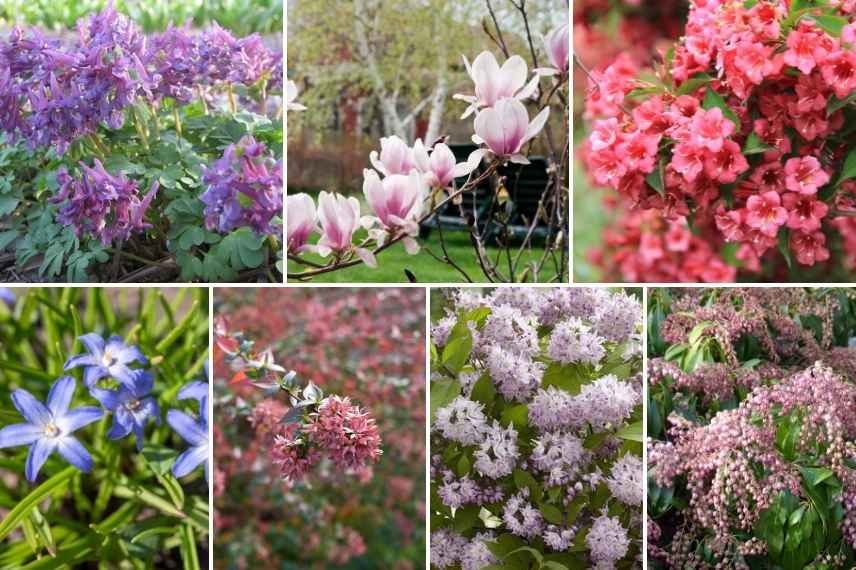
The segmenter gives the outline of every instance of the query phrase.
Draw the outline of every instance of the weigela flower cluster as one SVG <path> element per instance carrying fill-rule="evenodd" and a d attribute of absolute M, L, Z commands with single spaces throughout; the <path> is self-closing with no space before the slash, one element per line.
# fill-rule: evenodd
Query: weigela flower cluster
<path fill-rule="evenodd" d="M 561 562 L 564 558 L 599 568 L 640 567 L 641 511 L 644 490 L 640 435 L 631 435 L 633 424 L 641 430 L 640 334 L 641 306 L 637 297 L 598 289 L 548 289 L 500 288 L 484 296 L 467 290 L 448 291 L 447 314 L 433 326 L 432 339 L 436 352 L 432 372 L 432 462 L 432 509 L 431 562 L 435 568 L 482 568 L 514 559 L 522 546 Z"/>
<path fill-rule="evenodd" d="M 791 550 L 805 540 L 797 564 L 823 559 L 834 568 L 846 568 L 856 546 L 856 514 L 852 498 L 856 495 L 856 388 L 852 374 L 856 350 L 848 347 L 854 326 L 848 316 L 852 300 L 847 291 L 791 289 L 692 290 L 680 293 L 671 300 L 665 320 L 656 317 L 655 334 L 649 338 L 655 347 L 662 341 L 665 350 L 649 359 L 649 467 L 649 539 L 662 545 L 652 547 L 649 554 L 672 568 L 749 568 L 754 556 L 772 562 L 782 559 L 782 549 L 766 530 L 766 519 L 779 520 L 783 493 L 791 499 L 811 517 L 832 517 L 815 538 L 802 539 L 796 530 L 802 519 L 794 518 Z M 813 474 L 822 473 L 831 490 L 820 499 L 813 493 L 818 481 Z M 659 289 L 652 301 L 659 311 L 671 294 Z M 702 557 L 697 550 L 698 543 L 711 553 Z"/>
<path fill-rule="evenodd" d="M 617 191 L 624 203 L 643 212 L 623 222 L 606 254 L 615 257 L 625 279 L 655 280 L 646 269 L 659 264 L 669 281 L 733 281 L 738 268 L 748 275 L 759 274 L 766 265 L 782 268 L 784 260 L 809 267 L 830 259 L 831 239 L 838 238 L 845 246 L 844 258 L 834 261 L 850 268 L 854 254 L 851 234 L 856 153 L 847 125 L 853 120 L 852 98 L 856 91 L 856 26 L 853 7 L 846 2 L 819 6 L 776 0 L 738 1 L 691 2 L 684 37 L 675 44 L 654 80 L 640 79 L 640 67 L 631 57 L 620 57 L 609 67 L 591 72 L 586 114 L 594 120 L 583 156 L 594 182 Z M 723 244 L 734 244 L 731 263 L 723 268 Z"/>

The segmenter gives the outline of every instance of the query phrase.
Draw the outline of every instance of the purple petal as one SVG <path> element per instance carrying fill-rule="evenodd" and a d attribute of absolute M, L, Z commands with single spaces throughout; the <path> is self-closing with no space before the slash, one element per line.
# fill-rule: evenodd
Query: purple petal
<path fill-rule="evenodd" d="M 131 375 L 134 380 L 133 383 L 133 388 L 131 391 L 136 398 L 140 399 L 148 395 L 152 390 L 154 382 L 154 376 L 153 374 L 142 369 L 133 370 Z"/>
<path fill-rule="evenodd" d="M 84 383 L 90 389 L 95 386 L 98 381 L 99 380 L 104 377 L 109 376 L 109 370 L 102 366 L 88 366 L 84 372 Z"/>
<path fill-rule="evenodd" d="M 29 445 L 39 438 L 43 434 L 43 430 L 39 427 L 31 424 L 23 423 L 10 425 L 0 429 L 0 448 L 5 448 L 25 445 Z"/>
<path fill-rule="evenodd" d="M 110 411 L 115 411 L 121 401 L 120 395 L 118 391 L 105 389 L 96 387 L 90 388 L 90 395 L 101 403 L 104 408 Z"/>
<path fill-rule="evenodd" d="M 75 380 L 69 376 L 64 376 L 55 381 L 48 395 L 47 402 L 47 407 L 55 418 L 61 417 L 67 412 L 75 390 Z"/>
<path fill-rule="evenodd" d="M 182 400 L 191 398 L 199 400 L 208 395 L 208 388 L 209 386 L 207 382 L 197 381 L 193 381 L 182 387 L 177 396 L 177 399 Z"/>
<path fill-rule="evenodd" d="M 93 465 L 93 461 L 91 455 L 81 443 L 74 437 L 64 437 L 59 440 L 58 450 L 61 456 L 70 464 L 82 471 L 87 472 L 91 471 Z"/>
<path fill-rule="evenodd" d="M 57 418 L 56 424 L 62 431 L 66 435 L 67 435 L 93 422 L 97 421 L 103 417 L 103 411 L 99 408 L 90 406 L 88 407 L 82 407 L 71 410 L 61 418 Z"/>
<path fill-rule="evenodd" d="M 173 475 L 177 478 L 183 477 L 189 473 L 208 458 L 208 446 L 196 446 L 185 451 L 177 458 L 172 470 Z"/>
<path fill-rule="evenodd" d="M 200 413 L 201 419 L 203 423 L 203 428 L 207 433 L 209 423 L 208 406 L 208 397 L 207 395 L 200 400 Z M 208 435 L 206 432 L 206 440 L 208 439 Z"/>
<path fill-rule="evenodd" d="M 41 438 L 36 440 L 30 448 L 26 462 L 25 471 L 25 475 L 28 481 L 34 482 L 41 468 L 47 459 L 57 446 L 57 440 L 52 438 Z"/>
<path fill-rule="evenodd" d="M 80 366 L 95 366 L 99 364 L 94 357 L 90 354 L 82 354 L 70 357 L 65 363 L 64 370 L 67 371 Z"/>
<path fill-rule="evenodd" d="M 207 434 L 195 420 L 187 414 L 178 410 L 173 409 L 168 412 L 167 417 L 167 421 L 172 428 L 184 439 L 190 444 L 195 446 L 207 442 L 208 438 Z"/>
<path fill-rule="evenodd" d="M 104 341 L 102 337 L 95 333 L 89 333 L 84 335 L 83 335 L 78 338 L 81 342 L 92 355 L 99 359 L 103 353 L 104 347 Z"/>
<path fill-rule="evenodd" d="M 121 407 L 119 412 L 114 415 L 113 422 L 111 427 L 107 434 L 108 439 L 114 440 L 123 438 L 130 433 L 132 426 L 132 422 L 129 414 L 126 411 L 123 415 Z"/>
<path fill-rule="evenodd" d="M 136 376 L 135 371 L 123 364 L 115 364 L 108 369 L 108 375 L 114 378 L 127 389 L 133 393 L 136 388 L 135 384 L 136 380 Z"/>
<path fill-rule="evenodd" d="M 39 426 L 45 426 L 52 420 L 52 416 L 49 410 L 31 394 L 25 390 L 21 389 L 17 389 L 12 393 L 11 398 L 16 408 L 24 417 L 29 423 Z"/>

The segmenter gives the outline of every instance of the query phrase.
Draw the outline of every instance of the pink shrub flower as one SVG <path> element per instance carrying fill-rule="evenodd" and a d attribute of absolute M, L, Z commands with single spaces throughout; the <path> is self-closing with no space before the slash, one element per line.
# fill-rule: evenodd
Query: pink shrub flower
<path fill-rule="evenodd" d="M 856 88 L 856 52 L 849 50 L 839 49 L 828 56 L 821 65 L 821 72 L 824 79 L 834 92 L 839 99 L 843 99 L 849 96 Z"/>
<path fill-rule="evenodd" d="M 317 229 L 316 218 L 316 210 L 314 202 L 308 194 L 301 193 L 293 195 L 288 195 L 286 207 L 287 245 L 289 253 L 299 253 L 305 249 L 306 243 L 311 233 Z"/>
<path fill-rule="evenodd" d="M 817 200 L 815 195 L 810 195 L 794 193 L 786 193 L 783 197 L 783 206 L 789 211 L 787 224 L 790 229 L 799 230 L 806 232 L 813 232 L 821 229 L 821 220 L 825 217 L 829 210 L 828 205 L 821 201 Z"/>
<path fill-rule="evenodd" d="M 490 108 L 497 104 L 501 99 L 512 98 L 519 100 L 527 99 L 532 96 L 537 88 L 538 82 L 537 74 L 527 85 L 526 80 L 528 74 L 526 62 L 519 55 L 513 55 L 500 67 L 493 54 L 487 50 L 477 56 L 471 65 L 464 55 L 463 60 L 466 68 L 475 85 L 475 92 L 473 96 L 457 94 L 454 98 L 469 102 L 469 106 L 460 118 L 464 119 L 481 108 Z"/>
<path fill-rule="evenodd" d="M 499 157 L 507 158 L 512 162 L 523 164 L 529 164 L 528 159 L 521 153 L 522 147 L 539 133 L 543 128 L 549 116 L 549 107 L 545 107 L 530 123 L 528 113 L 524 105 L 515 99 L 504 98 L 497 101 L 493 107 L 480 111 L 476 117 L 474 124 L 475 134 L 471 139 L 478 144 L 485 144 L 492 153 Z"/>
<path fill-rule="evenodd" d="M 758 230 L 765 235 L 772 237 L 776 235 L 780 226 L 786 222 L 788 217 L 787 211 L 781 205 L 781 200 L 779 194 L 775 192 L 767 192 L 759 195 L 750 196 L 747 202 L 746 224 L 750 227 Z"/>
<path fill-rule="evenodd" d="M 798 28 L 788 34 L 786 43 L 788 48 L 784 55 L 784 62 L 788 65 L 798 68 L 803 74 L 810 74 L 819 63 L 825 60 L 828 53 L 824 43 L 820 40 L 825 36 L 829 39 L 824 33 L 817 31 L 813 24 L 802 19 Z"/>
<path fill-rule="evenodd" d="M 816 194 L 819 188 L 823 186 L 830 180 L 830 176 L 823 170 L 818 159 L 812 156 L 807 156 L 802 158 L 792 158 L 787 161 L 785 165 L 785 184 L 787 189 L 802 194 Z"/>
<path fill-rule="evenodd" d="M 826 237 L 823 232 L 819 231 L 813 232 L 795 232 L 790 235 L 790 248 L 795 254 L 797 261 L 803 265 L 812 266 L 816 263 L 828 260 L 830 255 L 829 250 L 825 247 L 826 241 Z"/>
<path fill-rule="evenodd" d="M 690 126 L 691 136 L 691 140 L 693 144 L 699 147 L 706 148 L 713 152 L 717 152 L 721 149 L 726 138 L 730 136 L 735 131 L 735 124 L 730 120 L 724 117 L 722 109 L 715 107 L 707 111 L 699 109 L 693 117 Z"/>
<path fill-rule="evenodd" d="M 314 421 L 305 427 L 305 431 L 315 444 L 324 450 L 334 464 L 340 469 L 355 470 L 368 466 L 378 461 L 382 453 L 380 436 L 375 422 L 365 410 L 351 403 L 348 397 L 330 396 L 318 408 L 317 416 Z"/>

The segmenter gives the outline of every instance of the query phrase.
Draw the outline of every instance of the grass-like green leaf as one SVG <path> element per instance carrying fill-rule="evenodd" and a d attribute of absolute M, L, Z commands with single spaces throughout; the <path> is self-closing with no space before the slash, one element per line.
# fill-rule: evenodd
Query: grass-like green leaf
<path fill-rule="evenodd" d="M 77 469 L 73 467 L 68 467 L 43 483 L 21 500 L 19 504 L 12 510 L 0 524 L 0 540 L 2 540 L 12 532 L 28 515 L 29 511 L 41 501 L 45 499 L 52 494 L 65 487 L 77 472 Z"/>

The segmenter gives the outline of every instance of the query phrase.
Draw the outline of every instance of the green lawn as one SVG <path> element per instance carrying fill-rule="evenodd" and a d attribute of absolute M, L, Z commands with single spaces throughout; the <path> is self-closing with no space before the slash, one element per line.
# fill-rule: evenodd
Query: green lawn
<path fill-rule="evenodd" d="M 588 261 L 587 256 L 590 250 L 602 243 L 602 232 L 608 220 L 608 214 L 605 210 L 603 200 L 603 191 L 589 187 L 588 176 L 576 160 L 574 166 L 573 213 L 573 259 L 574 281 L 586 283 L 599 282 L 601 277 L 601 271 Z"/>
<path fill-rule="evenodd" d="M 408 255 L 401 242 L 378 254 L 378 266 L 375 270 L 362 265 L 317 276 L 311 281 L 321 283 L 409 282 L 404 269 L 413 273 L 419 283 L 466 282 L 462 274 L 452 267 L 433 258 L 426 249 L 438 256 L 443 256 L 438 232 L 434 229 L 427 238 L 419 240 L 422 250 L 416 255 Z M 459 231 L 452 232 L 447 229 L 443 232 L 449 257 L 465 271 L 474 282 L 487 282 L 479 266 L 467 233 Z M 288 273 L 302 271 L 302 266 L 293 262 L 288 263 Z M 544 279 L 552 276 L 550 265 L 545 265 L 541 272 Z M 496 248 L 488 247 L 487 251 L 491 259 L 495 259 L 500 251 Z M 525 252 L 518 268 L 519 273 L 531 257 Z M 308 260 L 320 262 L 322 258 L 312 255 L 304 255 Z M 362 231 L 357 239 L 361 238 L 366 234 Z M 535 249 L 535 255 L 540 254 L 539 250 Z"/>

